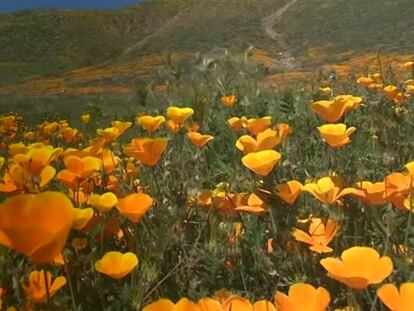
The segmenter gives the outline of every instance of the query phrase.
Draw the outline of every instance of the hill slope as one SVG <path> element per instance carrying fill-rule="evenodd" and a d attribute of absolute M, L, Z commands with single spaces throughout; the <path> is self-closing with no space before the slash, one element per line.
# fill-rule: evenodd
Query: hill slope
<path fill-rule="evenodd" d="M 166 52 L 174 52 L 177 59 L 189 61 L 196 52 L 215 53 L 228 49 L 240 52 L 253 45 L 257 48 L 252 57 L 269 68 L 269 75 L 277 75 L 286 71 L 309 72 L 326 63 L 340 63 L 366 60 L 371 61 L 378 52 L 385 53 L 410 54 L 414 49 L 412 37 L 414 33 L 414 7 L 409 0 L 369 0 L 365 1 L 351 0 L 260 0 L 156 0 L 116 11 L 27 11 L 19 13 L 0 15 L 0 86 L 0 94 L 12 95 L 18 91 L 33 95 L 25 90 L 42 90 L 42 85 L 53 92 L 39 91 L 34 95 L 68 93 L 64 90 L 57 92 L 52 84 L 64 89 L 102 86 L 125 93 L 126 88 L 141 78 L 145 79 L 163 63 L 162 55 Z M 120 85 L 121 89 L 113 88 Z"/>

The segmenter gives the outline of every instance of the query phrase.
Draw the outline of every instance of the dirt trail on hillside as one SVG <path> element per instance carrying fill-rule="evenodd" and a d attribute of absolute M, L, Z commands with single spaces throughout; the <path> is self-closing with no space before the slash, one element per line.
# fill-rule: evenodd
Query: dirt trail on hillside
<path fill-rule="evenodd" d="M 174 16 L 166 21 L 166 22 L 153 32 L 136 43 L 131 46 L 127 47 L 121 55 L 120 58 L 127 56 L 133 52 L 142 48 L 155 36 L 165 30 L 167 30 L 171 27 L 178 21 L 179 21 L 182 16 L 192 9 L 195 9 L 203 3 L 203 1 L 199 1 L 199 3 L 195 5 L 190 5 L 179 12 Z"/>
<path fill-rule="evenodd" d="M 293 57 L 290 47 L 283 36 L 283 34 L 276 31 L 275 28 L 276 23 L 278 22 L 285 12 L 298 2 L 300 0 L 291 0 L 285 5 L 279 9 L 275 12 L 267 16 L 262 20 L 262 24 L 267 35 L 278 44 L 282 51 L 279 52 L 280 57 L 279 61 L 283 67 L 283 69 L 289 71 L 300 67 L 299 61 Z"/>

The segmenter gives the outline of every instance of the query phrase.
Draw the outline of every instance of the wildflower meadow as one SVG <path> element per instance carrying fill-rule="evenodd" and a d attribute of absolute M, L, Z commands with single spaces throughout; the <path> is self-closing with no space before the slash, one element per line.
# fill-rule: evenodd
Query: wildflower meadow
<path fill-rule="evenodd" d="M 130 108 L 130 113 L 114 116 L 88 105 L 74 118 L 59 114 L 34 116 L 2 111 L 0 119 L 0 310 L 132 310 L 155 311 L 272 311 L 375 310 L 414 311 L 414 62 L 398 64 L 394 72 L 368 71 L 345 81 L 329 77 L 314 87 L 298 84 L 286 91 L 277 91 L 264 87 L 261 67 L 244 59 L 237 63 L 225 56 L 217 59 L 205 59 L 184 76 L 177 67 L 168 67 L 147 87 L 145 101 Z"/>

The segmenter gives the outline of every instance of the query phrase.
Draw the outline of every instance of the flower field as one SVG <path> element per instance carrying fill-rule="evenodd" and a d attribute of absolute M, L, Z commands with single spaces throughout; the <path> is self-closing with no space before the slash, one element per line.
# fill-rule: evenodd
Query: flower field
<path fill-rule="evenodd" d="M 168 68 L 155 87 L 163 92 L 147 91 L 144 103 L 127 116 L 110 118 L 87 106 L 75 120 L 43 116 L 43 122 L 35 124 L 13 112 L 3 112 L 0 119 L 0 310 L 133 310 L 156 311 L 273 311 L 372 310 L 414 311 L 414 297 L 414 62 L 399 64 L 397 72 L 365 72 L 351 81 L 340 82 L 331 76 L 313 89 L 297 86 L 290 91 L 278 92 L 263 88 L 260 69 L 244 60 L 238 65 L 225 58 L 214 60 L 205 59 L 185 78 L 177 67 Z"/>

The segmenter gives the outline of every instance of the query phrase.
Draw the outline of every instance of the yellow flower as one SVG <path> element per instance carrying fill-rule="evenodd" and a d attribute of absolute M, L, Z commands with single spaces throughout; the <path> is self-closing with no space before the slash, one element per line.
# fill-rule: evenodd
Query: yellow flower
<path fill-rule="evenodd" d="M 167 117 L 171 120 L 176 124 L 181 125 L 189 118 L 194 114 L 194 110 L 191 108 L 187 108 L 189 107 L 182 108 L 174 106 L 172 106 L 167 108 Z"/>
<path fill-rule="evenodd" d="M 339 229 L 338 223 L 332 219 L 328 219 L 325 221 L 320 218 L 312 218 L 308 233 L 301 230 L 294 228 L 293 235 L 296 240 L 310 245 L 309 249 L 315 252 L 320 253 L 326 253 L 334 251 L 332 248 L 328 247 L 328 245 L 336 235 Z"/>
<path fill-rule="evenodd" d="M 64 194 L 57 192 L 46 192 L 38 194 L 19 195 L 8 199 L 0 204 L 0 243 L 22 253 L 37 263 L 51 263 L 55 257 L 61 253 L 66 242 L 67 236 L 72 224 L 73 218 L 73 206 L 70 200 Z"/>
<path fill-rule="evenodd" d="M 248 119 L 245 123 L 245 127 L 249 133 L 250 132 L 253 135 L 257 135 L 261 132 L 262 132 L 271 126 L 272 118 L 273 117 L 268 116 L 264 116 L 266 117 Z"/>
<path fill-rule="evenodd" d="M 278 311 L 322 311 L 326 310 L 329 305 L 330 301 L 330 295 L 328 291 L 323 287 L 315 288 L 309 284 L 298 283 L 290 286 L 288 296 L 278 291 L 275 293 L 274 300 Z"/>
<path fill-rule="evenodd" d="M 154 132 L 158 130 L 161 125 L 165 122 L 165 120 L 164 116 L 156 116 L 154 117 L 149 115 L 145 115 L 143 116 L 137 117 L 136 122 L 137 120 L 137 124 L 138 124 L 144 128 L 149 132 Z"/>
<path fill-rule="evenodd" d="M 153 203 L 153 198 L 146 194 L 142 193 L 135 194 L 131 194 L 124 198 L 119 200 L 117 208 L 121 214 L 132 222 L 138 223 L 145 214 L 151 207 Z"/>
<path fill-rule="evenodd" d="M 52 273 L 43 271 L 32 271 L 29 275 L 28 284 L 22 284 L 23 289 L 29 300 L 35 303 L 43 303 L 47 302 L 48 296 L 51 298 L 55 295 L 58 290 L 66 284 L 66 278 L 61 276 L 56 278 L 52 284 Z M 47 284 L 46 285 L 45 274 L 46 273 Z"/>
<path fill-rule="evenodd" d="M 153 139 L 149 138 L 137 138 L 133 139 L 131 143 L 124 146 L 123 145 L 123 149 L 125 154 L 138 160 L 145 165 L 152 166 L 156 165 L 160 159 L 162 154 L 167 146 L 168 140 L 165 138 L 157 138 Z"/>
<path fill-rule="evenodd" d="M 402 283 L 399 289 L 393 284 L 386 284 L 382 286 L 377 290 L 377 294 L 380 299 L 390 310 L 395 311 L 409 311 L 414 310 L 414 282 Z"/>
<path fill-rule="evenodd" d="M 240 150 L 245 154 L 266 150 L 269 150 L 274 148 L 283 140 L 278 136 L 278 132 L 269 128 L 258 134 L 256 139 L 248 135 L 244 135 L 239 138 L 236 143 L 236 148 Z"/>
<path fill-rule="evenodd" d="M 198 132 L 189 132 L 187 135 L 188 138 L 191 142 L 192 143 L 199 148 L 201 148 L 207 144 L 210 141 L 214 139 L 214 137 L 210 135 L 204 135 Z"/>
<path fill-rule="evenodd" d="M 74 208 L 73 211 L 73 219 L 72 228 L 76 229 L 77 230 L 82 230 L 87 224 L 90 221 L 94 214 L 94 212 L 92 208 L 78 209 L 80 208 Z"/>
<path fill-rule="evenodd" d="M 233 107 L 234 105 L 237 101 L 237 99 L 235 95 L 231 95 L 227 96 L 222 96 L 221 99 L 221 103 L 226 107 Z"/>
<path fill-rule="evenodd" d="M 288 204 L 293 204 L 301 193 L 303 188 L 302 184 L 298 181 L 294 180 L 292 180 L 282 184 L 278 185 L 276 188 L 276 195 L 277 195 Z"/>
<path fill-rule="evenodd" d="M 81 121 L 85 124 L 89 124 L 90 122 L 90 118 L 91 118 L 90 114 L 84 114 L 80 116 Z"/>
<path fill-rule="evenodd" d="M 347 129 L 345 124 L 325 124 L 317 128 L 321 135 L 324 141 L 330 146 L 334 148 L 339 148 L 344 146 L 350 143 L 351 141 L 349 137 L 352 133 L 356 131 L 356 127 L 351 127 Z"/>
<path fill-rule="evenodd" d="M 245 126 L 247 122 L 247 121 L 246 117 L 240 117 L 242 118 L 235 117 L 229 118 L 227 122 L 229 126 L 233 131 L 238 132 L 242 130 Z"/>
<path fill-rule="evenodd" d="M 118 198 L 117 197 L 114 193 L 110 192 L 105 193 L 101 195 L 97 194 L 91 194 L 88 201 L 90 205 L 98 210 L 103 213 L 107 212 L 113 208 L 118 202 Z"/>
<path fill-rule="evenodd" d="M 242 158 L 243 165 L 255 173 L 261 176 L 266 176 L 270 173 L 281 158 L 281 154 L 276 151 L 272 150 L 264 150 L 266 151 L 261 151 L 253 153 L 249 153 Z"/>
<path fill-rule="evenodd" d="M 342 189 L 337 185 L 337 180 L 331 176 L 327 176 L 319 179 L 317 181 L 305 184 L 303 187 L 303 191 L 310 193 L 317 199 L 323 203 L 328 204 L 333 204 L 338 202 L 340 198 L 348 194 L 352 191 L 352 188 L 348 188 Z"/>
<path fill-rule="evenodd" d="M 339 95 L 334 98 L 334 100 L 325 100 L 314 102 L 312 105 L 312 110 L 320 117 L 325 120 L 329 122 L 335 122 L 339 120 L 346 112 L 352 109 L 356 109 L 360 104 L 362 102 L 362 98 L 349 95 Z"/>
<path fill-rule="evenodd" d="M 328 276 L 353 288 L 360 289 L 364 289 L 371 284 L 376 284 L 380 283 L 392 273 L 393 267 L 392 260 L 386 256 L 380 257 L 378 253 L 375 249 L 368 247 L 360 247 L 356 246 L 343 251 L 340 259 L 331 257 L 325 258 L 320 261 L 321 265 L 328 271 Z"/>
<path fill-rule="evenodd" d="M 116 251 L 112 251 L 105 254 L 100 260 L 96 261 L 95 265 L 95 269 L 99 272 L 109 276 L 115 279 L 120 279 L 124 277 L 130 273 L 138 264 L 138 259 L 136 255 L 130 252 L 124 254 Z"/>

